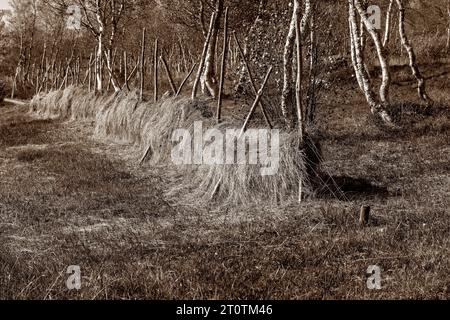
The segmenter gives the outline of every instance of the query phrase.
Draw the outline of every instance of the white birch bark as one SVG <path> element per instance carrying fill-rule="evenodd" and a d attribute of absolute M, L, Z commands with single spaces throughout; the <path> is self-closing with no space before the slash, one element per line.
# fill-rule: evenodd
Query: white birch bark
<path fill-rule="evenodd" d="M 383 43 L 383 47 L 385 47 L 388 45 L 390 38 L 391 19 L 393 6 L 394 0 L 390 0 L 389 6 L 386 15 L 385 31 Z"/>
<path fill-rule="evenodd" d="M 417 62 L 416 55 L 414 50 L 407 36 L 405 29 L 405 9 L 403 5 L 403 0 L 395 0 L 398 6 L 399 12 L 399 32 L 402 44 L 408 55 L 409 60 L 409 64 L 413 75 L 416 79 L 418 83 L 418 93 L 420 98 L 427 103 L 432 102 L 426 92 L 426 85 L 425 80 L 422 75 L 418 67 Z"/>
<path fill-rule="evenodd" d="M 103 90 L 102 77 L 102 70 L 103 48 L 104 26 L 100 10 L 100 0 L 96 0 L 96 17 L 98 25 L 97 40 L 97 48 L 96 61 L 97 59 L 96 68 L 97 68 L 96 73 L 96 85 L 97 91 L 101 92 Z"/>
<path fill-rule="evenodd" d="M 283 66 L 284 75 L 283 82 L 283 87 L 281 101 L 281 108 L 285 121 L 292 124 L 293 116 L 293 97 L 294 92 L 292 78 L 293 80 L 293 64 L 292 66 L 295 41 L 296 37 L 296 21 L 298 15 L 300 15 L 301 5 L 300 0 L 294 0 L 293 12 L 284 49 Z M 305 0 L 305 7 L 303 16 L 300 23 L 300 28 L 301 38 L 303 39 L 306 27 L 309 21 L 311 10 L 311 0 Z"/>
<path fill-rule="evenodd" d="M 376 50 L 378 58 L 382 72 L 382 81 L 379 92 L 381 103 L 386 106 L 390 104 L 389 89 L 390 89 L 391 77 L 389 67 L 388 55 L 386 50 L 382 45 L 381 39 L 379 31 L 375 29 L 373 25 L 368 18 L 367 13 L 363 8 L 360 0 L 354 0 L 353 4 L 360 16 L 365 26 L 367 31 L 370 35 L 375 45 Z"/>
<path fill-rule="evenodd" d="M 390 117 L 381 105 L 371 87 L 370 79 L 366 71 L 362 52 L 360 34 L 359 34 L 356 11 L 354 4 L 354 0 L 348 0 L 349 6 L 349 19 L 351 54 L 352 62 L 357 80 L 360 88 L 364 94 L 372 113 L 379 116 L 385 123 L 391 123 L 392 121 Z"/>
<path fill-rule="evenodd" d="M 211 35 L 207 53 L 205 60 L 205 67 L 204 72 L 202 76 L 201 81 L 202 92 L 211 96 L 215 98 L 218 96 L 219 89 L 218 82 L 216 76 L 216 56 L 217 46 L 218 34 L 220 27 L 220 19 L 223 12 L 223 0 L 216 0 L 216 9 L 215 7 L 216 14 Z"/>

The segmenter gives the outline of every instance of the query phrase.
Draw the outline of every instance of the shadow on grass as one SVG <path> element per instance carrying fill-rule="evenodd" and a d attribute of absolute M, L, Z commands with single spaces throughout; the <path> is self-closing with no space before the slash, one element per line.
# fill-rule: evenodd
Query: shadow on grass
<path fill-rule="evenodd" d="M 318 198 L 336 198 L 343 201 L 347 201 L 377 197 L 386 198 L 391 196 L 386 187 L 377 184 L 367 179 L 348 177 L 350 176 L 332 176 L 324 174 L 321 174 L 320 178 L 318 178 L 316 183 L 317 187 L 316 190 Z"/>

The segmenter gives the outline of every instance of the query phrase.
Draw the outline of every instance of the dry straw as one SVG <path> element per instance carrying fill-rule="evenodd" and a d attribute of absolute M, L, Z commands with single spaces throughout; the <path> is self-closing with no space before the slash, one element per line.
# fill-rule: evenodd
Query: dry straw
<path fill-rule="evenodd" d="M 227 165 L 223 164 L 209 165 L 204 164 L 192 165 L 175 165 L 171 160 L 171 154 L 174 144 L 171 140 L 173 130 L 181 128 L 186 129 L 193 135 L 195 122 L 202 121 L 204 131 L 210 128 L 215 128 L 223 132 L 227 129 L 239 129 L 242 124 L 226 122 L 216 125 L 209 105 L 201 99 L 192 100 L 185 97 L 164 97 L 157 102 L 140 102 L 138 91 L 127 93 L 121 92 L 108 96 L 97 95 L 75 87 L 69 87 L 62 91 L 56 91 L 34 97 L 31 103 L 31 111 L 45 118 L 60 118 L 68 120 L 80 120 L 85 119 L 94 120 L 95 126 L 94 133 L 97 138 L 135 144 L 144 152 L 149 150 L 146 162 L 152 167 L 163 167 L 165 173 L 172 182 L 168 184 L 166 190 L 169 198 L 185 204 L 193 204 L 217 202 L 226 205 L 253 204 L 263 202 L 278 203 L 297 199 L 299 181 L 303 180 L 303 194 L 312 195 L 313 191 L 307 177 L 307 162 L 304 154 L 298 146 L 298 137 L 296 132 L 280 132 L 279 170 L 273 175 L 261 176 L 261 165 Z M 263 153 L 268 150 L 258 150 Z"/>

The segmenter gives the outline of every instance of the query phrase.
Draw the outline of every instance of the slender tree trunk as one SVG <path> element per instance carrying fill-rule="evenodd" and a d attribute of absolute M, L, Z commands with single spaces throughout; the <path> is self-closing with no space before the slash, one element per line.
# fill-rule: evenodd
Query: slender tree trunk
<path fill-rule="evenodd" d="M 399 12 L 399 33 L 401 40 L 402 44 L 408 55 L 409 59 L 409 64 L 413 75 L 416 79 L 418 83 L 418 94 L 421 99 L 427 103 L 432 102 L 426 92 L 426 85 L 425 80 L 420 71 L 417 64 L 415 52 L 406 34 L 405 27 L 405 9 L 403 5 L 403 0 L 395 0 L 398 6 Z"/>
<path fill-rule="evenodd" d="M 91 88 L 92 74 L 92 52 L 89 59 L 88 68 L 88 91 L 91 92 Z"/>
<path fill-rule="evenodd" d="M 142 101 L 143 99 L 144 92 L 145 86 L 145 74 L 144 70 L 145 62 L 145 56 L 146 36 L 146 28 L 143 28 L 142 33 L 141 49 L 140 68 L 140 89 L 139 100 Z"/>
<path fill-rule="evenodd" d="M 102 92 L 103 88 L 102 81 L 102 64 L 103 58 L 102 60 L 103 48 L 103 36 L 101 33 L 97 38 L 97 43 L 96 64 L 96 89 L 98 92 Z"/>
<path fill-rule="evenodd" d="M 450 50 L 450 0 L 447 0 L 447 14 L 448 18 L 447 27 L 447 37 L 446 46 L 447 54 Z"/>
<path fill-rule="evenodd" d="M 14 78 L 13 82 L 11 95 L 11 99 L 14 99 L 17 83 L 18 77 L 23 64 L 24 59 L 23 44 L 23 34 L 21 34 L 20 37 L 20 42 L 19 59 L 18 63 L 16 67 Z"/>
<path fill-rule="evenodd" d="M 311 16 L 310 29 L 310 44 L 309 51 L 310 55 L 309 64 L 309 83 L 307 101 L 307 108 L 305 114 L 305 119 L 308 123 L 313 124 L 315 120 L 316 110 L 316 96 L 317 64 L 319 52 L 318 51 L 318 46 L 316 34 L 316 26 L 315 22 L 316 14 L 316 6 L 314 6 Z"/>
<path fill-rule="evenodd" d="M 281 107 L 284 118 L 287 124 L 293 125 L 293 104 L 294 91 L 292 82 L 293 76 L 293 64 L 292 66 L 295 41 L 296 37 L 296 17 L 300 14 L 301 6 L 300 0 L 294 0 L 294 7 L 290 25 L 284 49 L 283 66 L 284 73 L 283 86 L 281 101 Z M 311 9 L 310 0 L 305 0 L 305 8 L 303 16 L 300 23 L 300 32 L 302 38 L 305 34 L 305 30 L 309 20 Z"/>
<path fill-rule="evenodd" d="M 282 92 L 281 107 L 283 116 L 286 122 L 289 123 L 292 121 L 292 115 L 290 107 L 293 102 L 293 89 L 291 80 L 292 78 L 292 69 L 293 51 L 295 40 L 295 29 L 296 17 L 300 10 L 300 4 L 298 0 L 295 0 L 293 10 L 291 21 L 284 49 L 283 63 L 284 75 L 283 88 Z"/>
<path fill-rule="evenodd" d="M 382 82 L 380 88 L 380 98 L 381 102 L 386 106 L 390 104 L 390 99 L 389 92 L 391 81 L 391 76 L 389 66 L 388 54 L 386 49 L 382 45 L 381 39 L 379 31 L 375 29 L 373 25 L 369 19 L 366 12 L 363 8 L 360 0 L 354 0 L 354 6 L 358 12 L 363 22 L 375 45 L 382 72 Z"/>
<path fill-rule="evenodd" d="M 297 68 L 296 73 L 297 71 L 296 78 L 296 107 L 298 124 L 299 132 L 299 138 L 302 145 L 304 136 L 304 123 L 303 100 L 302 82 L 303 64 L 303 50 L 301 33 L 300 26 L 300 10 L 296 17 L 296 56 Z"/>
<path fill-rule="evenodd" d="M 226 64 L 228 47 L 228 9 L 227 7 L 225 11 L 224 28 L 224 33 L 223 38 L 224 36 L 223 48 L 223 52 L 221 64 L 220 82 L 219 86 L 218 99 L 217 111 L 216 115 L 217 119 L 217 123 L 220 123 L 221 119 L 222 101 L 226 68 Z"/>
<path fill-rule="evenodd" d="M 390 123 L 392 121 L 377 99 L 375 94 L 372 90 L 369 77 L 364 66 L 363 56 L 361 50 L 361 46 L 360 35 L 358 29 L 357 17 L 354 2 L 356 0 L 348 0 L 349 8 L 349 22 L 350 34 L 351 54 L 352 62 L 358 83 L 360 88 L 364 94 L 368 103 L 372 113 L 381 117 L 385 122 Z"/>
<path fill-rule="evenodd" d="M 157 102 L 158 100 L 158 94 L 159 96 L 158 87 L 158 48 L 159 46 L 158 39 L 155 40 L 154 55 L 154 66 L 153 71 L 154 75 L 153 79 L 154 89 L 154 102 Z"/>
<path fill-rule="evenodd" d="M 192 92 L 192 99 L 195 99 L 197 95 L 197 91 L 199 83 L 201 80 L 202 73 L 204 69 L 206 57 L 208 53 L 208 49 L 211 38 L 212 32 L 213 32 L 215 17 L 216 17 L 216 13 L 214 12 L 211 18 L 209 29 L 206 40 L 205 41 L 201 58 L 199 67 L 196 78 L 195 79 Z"/>
<path fill-rule="evenodd" d="M 388 45 L 390 38 L 391 20 L 393 6 L 394 0 L 390 0 L 389 6 L 387 11 L 386 16 L 385 31 L 383 43 L 383 47 L 385 47 Z"/>
<path fill-rule="evenodd" d="M 218 90 L 219 92 L 218 84 L 215 67 L 216 63 L 216 51 L 217 47 L 218 33 L 220 28 L 220 24 L 221 18 L 224 8 L 224 0 L 216 0 L 216 6 L 215 8 L 216 14 L 210 39 L 208 46 L 207 55 L 206 55 L 204 72 L 201 79 L 202 90 L 204 94 L 208 94 L 215 98 L 218 96 Z"/>

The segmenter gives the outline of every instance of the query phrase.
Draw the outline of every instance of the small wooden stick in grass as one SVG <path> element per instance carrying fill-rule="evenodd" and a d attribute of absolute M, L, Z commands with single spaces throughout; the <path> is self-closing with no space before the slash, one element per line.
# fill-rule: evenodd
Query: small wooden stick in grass
<path fill-rule="evenodd" d="M 266 75 L 263 83 L 261 87 L 256 96 L 256 98 L 245 121 L 240 133 L 240 137 L 245 132 L 249 122 L 254 113 L 255 110 L 263 94 L 263 92 L 267 83 L 273 68 L 271 65 Z"/>
<path fill-rule="evenodd" d="M 220 123 L 221 119 L 222 104 L 222 100 L 225 75 L 225 67 L 227 57 L 228 45 L 228 9 L 227 7 L 225 11 L 224 26 L 224 37 L 223 50 L 221 66 L 221 70 L 220 81 L 218 98 L 217 111 L 216 118 L 217 116 L 217 123 Z"/>
<path fill-rule="evenodd" d="M 162 62 L 166 72 L 167 78 L 168 76 L 169 83 L 171 87 L 173 94 L 176 95 L 178 90 L 177 89 L 173 79 L 168 65 L 163 55 L 162 56 L 161 54 L 160 59 Z"/>
<path fill-rule="evenodd" d="M 182 91 L 183 88 L 186 83 L 192 74 L 195 69 L 195 68 L 197 65 L 197 63 L 194 63 L 194 64 L 189 72 L 181 84 L 176 94 L 176 96 L 179 96 Z"/>
<path fill-rule="evenodd" d="M 140 161 L 140 165 L 142 165 L 146 159 L 150 154 L 152 149 L 151 146 L 151 144 L 147 149 L 145 153 L 141 159 Z"/>
<path fill-rule="evenodd" d="M 219 192 L 222 181 L 222 176 L 217 183 L 211 195 L 210 200 L 212 200 L 217 194 Z"/>
<path fill-rule="evenodd" d="M 243 51 L 235 32 L 233 32 L 233 35 L 239 52 L 242 60 L 247 71 L 249 78 L 249 80 L 255 95 L 257 95 L 257 90 L 255 82 L 251 71 L 246 58 Z M 268 117 L 264 107 L 262 103 L 258 102 L 266 122 L 268 126 L 272 129 L 272 125 Z"/>
<path fill-rule="evenodd" d="M 360 210 L 360 214 L 359 221 L 360 226 L 364 227 L 368 225 L 369 224 L 371 207 L 369 206 L 362 206 Z"/>

